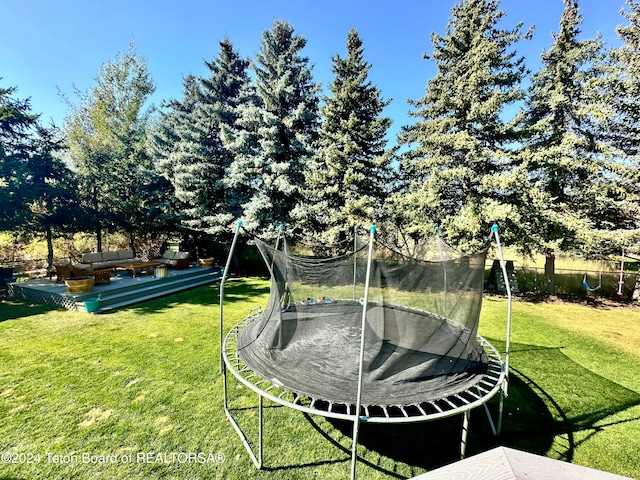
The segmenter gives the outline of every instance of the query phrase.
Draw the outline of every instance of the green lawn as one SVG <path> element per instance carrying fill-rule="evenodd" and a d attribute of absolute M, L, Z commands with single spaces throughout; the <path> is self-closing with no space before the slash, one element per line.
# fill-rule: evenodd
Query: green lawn
<path fill-rule="evenodd" d="M 0 479 L 223 478 L 347 479 L 349 467 L 350 426 L 267 404 L 265 411 L 265 469 L 257 472 L 223 412 L 218 340 L 218 285 L 200 288 L 101 316 L 5 301 L 0 304 L 0 453 Z M 640 479 L 640 344 L 640 312 L 619 308 L 611 310 L 560 304 L 515 302 L 514 307 L 511 387 L 505 410 L 503 436 L 493 439 L 481 408 L 472 413 L 468 455 L 501 444 Z M 457 418 L 411 426 L 363 426 L 358 477 L 370 479 L 406 478 L 455 460 L 461 419 Z M 227 284 L 226 329 L 245 316 L 249 309 L 265 303 L 269 284 L 259 279 L 232 280 Z M 485 300 L 480 332 L 499 348 L 503 348 L 505 300 L 490 297 Z M 230 389 L 239 419 L 255 439 L 256 410 L 243 408 L 255 404 L 255 395 L 232 383 Z"/>

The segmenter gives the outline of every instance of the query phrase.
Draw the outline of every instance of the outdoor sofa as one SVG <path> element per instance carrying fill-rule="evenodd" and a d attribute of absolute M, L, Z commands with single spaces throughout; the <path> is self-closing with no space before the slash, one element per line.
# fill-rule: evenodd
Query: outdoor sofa
<path fill-rule="evenodd" d="M 82 256 L 82 264 L 91 266 L 94 270 L 103 269 L 114 268 L 121 265 L 130 264 L 143 261 L 141 259 L 136 257 L 134 250 L 130 249 L 115 250 L 117 251 L 84 253 Z"/>
<path fill-rule="evenodd" d="M 176 251 L 167 249 L 163 254 L 162 258 L 154 259 L 153 261 L 176 269 L 180 269 L 189 267 L 189 252 Z"/>

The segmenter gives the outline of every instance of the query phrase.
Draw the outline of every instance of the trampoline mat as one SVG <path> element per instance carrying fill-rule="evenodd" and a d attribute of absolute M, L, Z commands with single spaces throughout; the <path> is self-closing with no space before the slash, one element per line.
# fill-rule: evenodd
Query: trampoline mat
<path fill-rule="evenodd" d="M 488 364 L 486 355 L 473 333 L 459 324 L 429 313 L 405 307 L 373 304 L 369 306 L 366 317 L 362 404 L 383 406 L 416 404 L 441 398 L 469 389 L 481 380 Z M 361 335 L 362 306 L 356 301 L 339 301 L 314 305 L 293 305 L 284 312 L 274 312 L 270 319 L 265 314 L 245 326 L 238 334 L 238 353 L 244 362 L 260 376 L 299 394 L 326 401 L 351 405 L 356 404 Z"/>

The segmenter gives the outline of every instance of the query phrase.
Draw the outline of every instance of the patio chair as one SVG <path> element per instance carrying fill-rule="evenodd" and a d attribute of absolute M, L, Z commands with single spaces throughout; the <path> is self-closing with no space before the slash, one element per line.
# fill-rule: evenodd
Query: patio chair
<path fill-rule="evenodd" d="M 55 265 L 56 271 L 56 282 L 61 282 L 67 279 L 88 276 L 94 276 L 95 282 L 105 282 L 110 283 L 112 269 L 94 270 L 91 265 L 83 264 L 78 264 L 74 266 L 69 263 L 61 263 Z"/>
<path fill-rule="evenodd" d="M 73 271 L 73 266 L 69 263 L 62 263 L 54 265 L 56 272 L 56 282 L 61 282 L 68 278 L 72 278 L 74 276 Z"/>

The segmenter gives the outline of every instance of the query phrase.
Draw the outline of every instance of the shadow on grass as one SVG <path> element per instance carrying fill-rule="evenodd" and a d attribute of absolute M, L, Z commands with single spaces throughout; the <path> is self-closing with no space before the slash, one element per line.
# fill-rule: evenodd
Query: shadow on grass
<path fill-rule="evenodd" d="M 632 418 L 606 423 L 607 418 L 640 404 L 640 395 L 583 367 L 564 355 L 562 347 L 552 348 L 521 344 L 514 345 L 510 378 L 509 395 L 505 400 L 501 436 L 494 436 L 483 409 L 478 407 L 472 411 L 466 454 L 470 456 L 501 445 L 545 456 L 552 451 L 555 457 L 569 462 L 573 460 L 576 448 L 611 425 L 636 421 L 640 418 Z M 367 451 L 358 461 L 395 478 L 407 478 L 394 471 L 380 466 L 379 456 L 420 469 L 431 470 L 459 460 L 462 415 L 414 424 L 385 425 L 381 424 L 361 424 L 359 445 L 366 447 Z M 342 460 L 332 460 L 331 463 L 350 462 L 350 445 L 353 426 L 351 422 L 329 419 L 322 421 L 305 414 L 308 421 L 321 436 L 346 454 Z M 272 465 L 267 468 L 274 471 L 315 466 L 319 463 L 309 462 L 304 464 L 280 466 Z M 488 405 L 494 419 L 497 418 L 498 398 L 493 398 Z M 581 440 L 575 440 L 579 431 Z"/>
<path fill-rule="evenodd" d="M 22 318 L 34 315 L 43 314 L 53 310 L 58 310 L 59 307 L 48 305 L 36 304 L 21 300 L 10 298 L 6 297 L 0 297 L 0 322 Z"/>

